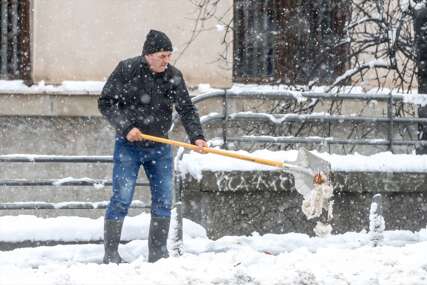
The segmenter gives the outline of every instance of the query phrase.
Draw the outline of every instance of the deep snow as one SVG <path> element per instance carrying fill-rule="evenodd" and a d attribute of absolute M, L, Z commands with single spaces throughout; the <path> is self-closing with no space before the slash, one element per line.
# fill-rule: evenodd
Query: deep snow
<path fill-rule="evenodd" d="M 379 246 L 374 247 L 371 234 L 367 232 L 369 225 L 364 225 L 367 231 L 322 237 L 310 237 L 304 234 L 274 234 L 227 237 L 214 241 L 207 238 L 205 230 L 201 226 L 184 219 L 184 237 L 183 254 L 152 264 L 146 263 L 149 214 L 126 218 L 123 239 L 133 241 L 120 247 L 121 254 L 130 263 L 117 266 L 99 264 L 103 254 L 103 246 L 99 244 L 75 245 L 61 245 L 49 247 L 25 248 L 0 252 L 0 284 L 156 284 L 406 284 L 427 284 L 427 229 L 414 233 L 406 231 L 385 231 Z M 51 240 L 74 241 L 101 240 L 103 220 L 77 217 L 64 217 L 45 219 L 29 216 L 2 216 L 0 220 L 0 241 Z M 316 153 L 331 163 L 332 169 L 344 171 L 364 170 L 377 171 L 426 171 L 426 156 L 404 155 L 394 155 L 390 153 L 381 153 L 370 156 L 357 155 L 342 156 Z M 235 169 L 244 170 L 263 169 L 263 167 L 252 163 L 234 160 L 209 154 L 190 153 L 184 155 L 179 167 L 199 178 L 203 169 L 220 170 Z M 251 155 L 280 160 L 294 161 L 297 152 L 270 152 L 262 149 Z M 174 247 L 172 230 L 169 243 L 171 251 Z"/>
<path fill-rule="evenodd" d="M 320 284 L 427 284 L 427 233 L 425 229 L 414 233 L 406 231 L 385 231 L 382 246 L 372 247 L 370 240 L 370 235 L 366 232 L 327 236 L 323 238 L 313 237 L 298 233 L 260 235 L 225 237 L 215 241 L 207 238 L 204 229 L 189 220 L 184 220 L 184 243 L 182 256 L 173 256 L 153 264 L 146 263 L 147 245 L 146 237 L 149 220 L 148 214 L 127 218 L 124 233 L 126 237 L 134 240 L 120 247 L 121 255 L 131 263 L 118 265 L 108 265 L 98 264 L 103 254 L 103 246 L 99 244 L 75 245 L 61 245 L 48 247 L 26 248 L 0 252 L 0 284 L 126 284 Z M 103 218 L 95 219 L 73 217 L 69 218 L 64 217 L 45 219 L 28 216 L 0 218 L 0 239 L 21 240 L 31 238 L 55 237 L 60 240 L 76 240 L 88 237 L 101 237 Z M 172 249 L 174 242 L 170 239 L 169 244 Z"/>

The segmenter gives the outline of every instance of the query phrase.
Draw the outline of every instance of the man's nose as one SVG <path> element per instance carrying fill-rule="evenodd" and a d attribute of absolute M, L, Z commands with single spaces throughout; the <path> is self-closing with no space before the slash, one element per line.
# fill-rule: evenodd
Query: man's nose
<path fill-rule="evenodd" d="M 169 56 L 165 57 L 163 61 L 165 62 L 163 63 L 169 64 L 169 63 L 171 59 L 171 58 L 172 57 Z"/>

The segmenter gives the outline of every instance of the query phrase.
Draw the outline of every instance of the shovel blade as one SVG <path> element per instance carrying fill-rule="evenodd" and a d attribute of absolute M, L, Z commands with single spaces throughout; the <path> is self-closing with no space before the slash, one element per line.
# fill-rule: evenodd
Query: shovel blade
<path fill-rule="evenodd" d="M 300 166 L 308 169 L 314 173 L 317 173 L 322 172 L 325 174 L 329 174 L 331 170 L 331 167 L 329 162 L 323 159 L 318 156 L 313 154 L 305 149 L 306 148 L 301 148 L 298 152 L 297 159 L 295 163 Z"/>
<path fill-rule="evenodd" d="M 299 171 L 295 169 L 290 171 L 294 175 L 295 181 L 295 187 L 299 193 L 301 193 L 305 198 L 315 187 L 315 183 L 314 181 L 315 175 L 320 173 L 328 177 L 330 173 L 331 169 L 330 163 L 316 155 L 315 155 L 303 148 L 301 148 L 298 153 L 296 161 L 292 163 L 305 170 L 303 171 Z"/>

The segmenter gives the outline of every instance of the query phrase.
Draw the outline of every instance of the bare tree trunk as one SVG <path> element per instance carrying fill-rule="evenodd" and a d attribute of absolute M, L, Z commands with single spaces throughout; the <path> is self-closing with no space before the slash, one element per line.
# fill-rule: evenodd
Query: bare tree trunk
<path fill-rule="evenodd" d="M 416 60 L 418 72 L 417 76 L 418 82 L 418 92 L 423 94 L 427 94 L 427 7 L 422 7 L 422 8 L 415 10 L 414 17 L 415 47 L 416 45 Z M 420 140 L 427 140 L 427 124 L 419 124 L 418 128 L 419 132 L 418 135 Z M 427 116 L 427 106 L 420 106 L 418 110 L 419 117 L 426 118 Z M 427 147 L 420 147 L 415 150 L 419 154 L 427 154 Z"/>

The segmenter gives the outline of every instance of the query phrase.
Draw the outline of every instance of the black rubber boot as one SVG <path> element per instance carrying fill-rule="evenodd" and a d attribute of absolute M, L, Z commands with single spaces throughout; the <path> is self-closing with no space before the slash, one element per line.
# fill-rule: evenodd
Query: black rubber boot
<path fill-rule="evenodd" d="M 169 231 L 170 223 L 170 217 L 156 217 L 152 216 L 151 218 L 149 231 L 148 244 L 148 262 L 155 262 L 162 258 L 166 258 L 169 257 L 167 246 L 167 240 Z"/>
<path fill-rule="evenodd" d="M 124 219 L 115 220 L 111 220 L 105 219 L 104 222 L 104 244 L 105 254 L 103 259 L 103 263 L 106 264 L 110 263 L 114 263 L 118 264 L 123 262 L 123 261 L 118 252 L 118 247 L 120 242 L 120 238 Z"/>

